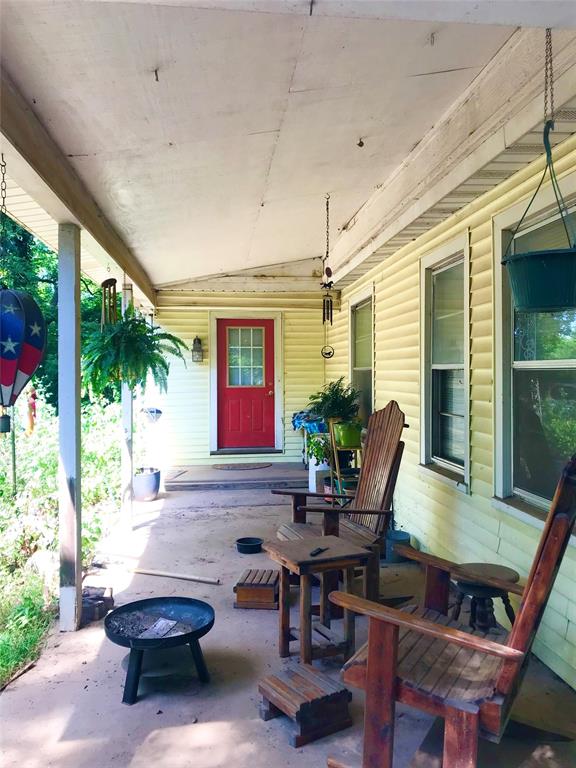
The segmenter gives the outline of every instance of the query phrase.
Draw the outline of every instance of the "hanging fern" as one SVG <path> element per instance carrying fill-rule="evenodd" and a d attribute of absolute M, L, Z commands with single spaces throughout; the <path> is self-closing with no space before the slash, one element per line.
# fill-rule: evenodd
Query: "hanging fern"
<path fill-rule="evenodd" d="M 82 373 L 84 386 L 94 395 L 102 395 L 112 382 L 121 382 L 126 384 L 133 390 L 139 387 L 144 387 L 149 373 L 161 391 L 166 391 L 169 368 L 167 356 L 173 356 L 185 361 L 183 353 L 188 349 L 185 343 L 177 337 L 147 322 L 146 318 L 130 307 L 122 319 L 113 324 L 105 325 L 101 331 L 94 331 L 84 342 L 82 358 Z"/>

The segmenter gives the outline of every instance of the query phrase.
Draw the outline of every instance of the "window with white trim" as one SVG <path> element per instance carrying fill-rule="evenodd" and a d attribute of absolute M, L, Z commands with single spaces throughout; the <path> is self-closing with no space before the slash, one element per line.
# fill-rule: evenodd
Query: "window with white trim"
<path fill-rule="evenodd" d="M 422 464 L 434 466 L 459 482 L 467 482 L 468 466 L 468 317 L 466 248 L 457 249 L 455 242 L 423 259 L 421 275 L 423 294 L 422 318 L 423 322 L 422 395 Z"/>
<path fill-rule="evenodd" d="M 360 401 L 359 418 L 366 424 L 372 412 L 373 395 L 372 386 L 373 372 L 372 368 L 373 348 L 373 322 L 372 297 L 351 306 L 351 328 L 352 332 L 351 357 L 351 378 L 352 386 L 360 391 Z"/>
<path fill-rule="evenodd" d="M 510 350 L 509 381 L 510 400 L 508 425 L 511 432 L 509 436 L 510 454 L 508 458 L 511 476 L 510 491 L 528 501 L 545 507 L 551 499 L 562 468 L 566 461 L 576 450 L 576 310 L 553 313 L 526 313 L 515 310 L 512 304 L 507 315 L 510 319 L 509 326 L 502 329 L 511 335 L 511 342 L 505 346 Z M 555 217 L 518 232 L 512 245 L 515 252 L 566 247 L 566 236 L 561 218 Z M 512 302 L 508 291 L 505 300 Z"/>

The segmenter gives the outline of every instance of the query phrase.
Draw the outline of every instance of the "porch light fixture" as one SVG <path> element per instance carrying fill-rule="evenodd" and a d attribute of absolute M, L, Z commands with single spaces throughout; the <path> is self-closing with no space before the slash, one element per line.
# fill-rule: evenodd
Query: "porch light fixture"
<path fill-rule="evenodd" d="M 203 362 L 203 354 L 202 343 L 200 337 L 196 336 L 193 341 L 191 352 L 191 357 L 193 362 Z"/>
<path fill-rule="evenodd" d="M 544 124 L 543 142 L 546 154 L 546 165 L 537 187 L 513 233 L 501 263 L 507 267 L 515 307 L 518 311 L 530 313 L 547 312 L 559 312 L 576 308 L 576 231 L 572 222 L 555 173 L 550 142 L 550 131 L 554 130 L 554 96 L 552 42 L 551 28 L 547 28 L 546 33 L 545 59 Z M 561 249 L 551 249 L 518 253 L 509 253 L 515 237 L 540 189 L 548 172 L 559 212 L 566 236 L 568 247 Z"/>

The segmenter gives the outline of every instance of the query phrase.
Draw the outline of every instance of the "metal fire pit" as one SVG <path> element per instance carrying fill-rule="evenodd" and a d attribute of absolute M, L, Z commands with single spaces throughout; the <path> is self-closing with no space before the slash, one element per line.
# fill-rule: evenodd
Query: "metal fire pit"
<path fill-rule="evenodd" d="M 133 602 L 119 607 L 106 616 L 104 624 L 106 635 L 112 642 L 131 649 L 122 702 L 132 705 L 136 701 L 144 651 L 174 647 L 189 644 L 200 682 L 208 683 L 210 678 L 198 640 L 209 632 L 214 623 L 214 609 L 207 603 L 197 599 L 182 597 L 156 597 Z"/>

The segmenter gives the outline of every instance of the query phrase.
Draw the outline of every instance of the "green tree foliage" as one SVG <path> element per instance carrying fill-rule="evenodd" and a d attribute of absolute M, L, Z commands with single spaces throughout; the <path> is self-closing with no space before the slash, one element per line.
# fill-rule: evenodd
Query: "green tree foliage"
<path fill-rule="evenodd" d="M 47 331 L 47 343 L 45 356 L 34 378 L 34 383 L 42 388 L 49 403 L 57 408 L 58 385 L 57 368 L 57 318 L 58 296 L 58 264 L 57 255 L 42 242 L 10 218 L 0 213 L 4 229 L 0 247 L 0 282 L 5 284 L 10 288 L 27 291 L 35 298 L 45 318 Z M 82 331 L 83 338 L 92 332 L 94 328 L 99 326 L 101 308 L 101 298 L 99 288 L 87 278 L 83 278 L 81 294 Z"/>

